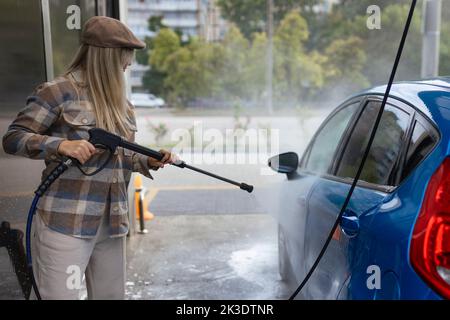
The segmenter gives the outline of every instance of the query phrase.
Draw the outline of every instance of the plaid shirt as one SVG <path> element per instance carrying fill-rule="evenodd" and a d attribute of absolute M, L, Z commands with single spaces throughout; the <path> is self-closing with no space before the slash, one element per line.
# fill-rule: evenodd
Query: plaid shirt
<path fill-rule="evenodd" d="M 152 179 L 149 169 L 157 169 L 148 167 L 147 157 L 126 149 L 118 148 L 104 170 L 93 176 L 84 176 L 75 165 L 68 168 L 50 187 L 38 202 L 37 211 L 49 228 L 65 234 L 83 238 L 94 238 L 105 210 L 109 210 L 110 222 L 110 237 L 125 236 L 129 227 L 127 189 L 132 172 L 138 172 Z M 25 108 L 20 111 L 3 138 L 3 148 L 7 153 L 24 156 L 33 159 L 44 159 L 46 166 L 42 174 L 42 180 L 54 169 L 62 158 L 57 152 L 59 144 L 64 140 L 89 139 L 88 130 L 96 126 L 95 114 L 87 97 L 86 87 L 77 82 L 77 91 L 73 82 L 64 77 L 59 77 L 54 80 L 40 85 L 27 100 Z M 96 154 L 82 166 L 87 169 L 100 165 L 102 154 Z M 133 111 L 132 124 L 132 131 L 137 131 L 135 115 Z M 80 81 L 79 75 L 73 73 L 75 80 Z M 129 140 L 134 142 L 134 132 Z M 134 108 L 130 103 L 130 108 Z"/>

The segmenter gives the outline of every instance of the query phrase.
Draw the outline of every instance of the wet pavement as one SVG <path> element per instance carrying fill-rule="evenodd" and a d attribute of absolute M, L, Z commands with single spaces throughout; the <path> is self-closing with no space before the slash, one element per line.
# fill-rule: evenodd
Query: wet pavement
<path fill-rule="evenodd" d="M 128 280 L 126 290 L 127 299 L 283 299 L 288 297 L 289 291 L 279 277 L 277 261 L 277 237 L 275 225 L 271 217 L 263 214 L 241 214 L 239 215 L 229 215 L 159 216 L 147 224 L 150 233 L 143 235 L 137 235 L 131 238 L 128 245 Z"/>
<path fill-rule="evenodd" d="M 156 218 L 146 223 L 148 234 L 143 235 L 137 234 L 129 238 L 127 255 L 128 263 L 128 280 L 126 288 L 126 299 L 287 299 L 292 292 L 280 278 L 278 271 L 277 224 L 273 217 L 266 214 L 256 195 L 263 185 L 286 178 L 280 175 L 262 176 L 260 165 L 202 165 L 198 167 L 239 181 L 245 181 L 258 187 L 250 194 L 238 188 L 188 170 L 169 166 L 154 173 L 154 180 L 143 179 L 144 187 L 153 194 L 149 208 Z"/>

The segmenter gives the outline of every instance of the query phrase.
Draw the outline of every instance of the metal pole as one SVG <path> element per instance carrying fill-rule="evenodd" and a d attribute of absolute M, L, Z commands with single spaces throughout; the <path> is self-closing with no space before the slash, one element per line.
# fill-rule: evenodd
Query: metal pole
<path fill-rule="evenodd" d="M 273 10 L 274 5 L 273 0 L 267 0 L 267 41 L 266 72 L 266 81 L 267 103 L 267 110 L 269 115 L 273 114 Z"/>
<path fill-rule="evenodd" d="M 440 38 L 441 20 L 442 0 L 424 0 L 423 7 L 423 21 L 422 28 L 423 36 L 421 76 L 423 78 L 429 78 L 438 76 L 439 72 L 439 56 Z"/>
<path fill-rule="evenodd" d="M 50 9 L 49 0 L 41 0 L 42 15 L 43 23 L 44 45 L 45 54 L 46 74 L 46 81 L 50 81 L 54 79 L 54 69 L 53 52 L 52 39 L 51 26 Z"/>
<path fill-rule="evenodd" d="M 142 190 L 136 190 L 136 192 L 139 192 L 139 196 L 138 207 L 139 217 L 140 229 L 138 233 L 141 234 L 147 234 L 148 232 L 148 231 L 145 227 L 145 220 L 144 213 L 143 200 L 144 194 L 143 196 Z"/>

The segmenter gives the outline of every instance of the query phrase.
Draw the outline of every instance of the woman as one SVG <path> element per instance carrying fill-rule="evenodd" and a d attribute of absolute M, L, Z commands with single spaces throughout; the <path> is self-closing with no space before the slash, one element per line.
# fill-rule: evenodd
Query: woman
<path fill-rule="evenodd" d="M 89 299 L 123 299 L 125 290 L 125 242 L 128 226 L 127 186 L 132 172 L 138 172 L 150 178 L 149 168 L 155 170 L 175 160 L 169 152 L 161 150 L 165 157 L 159 161 L 119 147 L 103 170 L 92 176 L 83 174 L 77 167 L 72 166 L 55 181 L 39 201 L 35 218 L 32 245 L 34 274 L 42 299 L 78 299 L 83 273 L 85 277 Z M 92 172 L 108 158 L 105 151 L 98 150 L 88 142 L 90 128 L 99 127 L 133 141 L 136 125 L 133 107 L 126 99 L 123 73 L 132 61 L 134 49 L 143 49 L 146 45 L 136 38 L 128 28 L 118 20 L 105 17 L 93 17 L 87 21 L 82 31 L 81 46 L 66 73 L 50 82 L 41 84 L 27 100 L 27 104 L 10 126 L 3 139 L 3 147 L 7 153 L 45 160 L 46 167 L 43 173 L 44 178 L 66 156 L 77 159 L 85 173 Z"/>

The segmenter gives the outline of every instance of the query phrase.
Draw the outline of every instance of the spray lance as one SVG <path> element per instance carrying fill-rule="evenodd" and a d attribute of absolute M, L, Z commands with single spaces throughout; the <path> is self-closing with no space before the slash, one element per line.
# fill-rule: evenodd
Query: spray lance
<path fill-rule="evenodd" d="M 121 137 L 108 132 L 99 128 L 89 129 L 90 138 L 90 142 L 95 146 L 102 146 L 107 148 L 113 153 L 117 147 L 122 147 L 150 157 L 159 160 L 163 158 L 162 154 L 156 151 L 125 140 Z M 187 164 L 183 161 L 179 160 L 171 164 L 180 168 L 186 168 L 217 179 L 237 186 L 241 189 L 251 193 L 254 187 L 245 183 L 240 183 L 220 176 L 195 167 Z"/>
<path fill-rule="evenodd" d="M 109 156 L 106 161 L 93 172 L 89 173 L 85 172 L 78 160 L 66 157 L 50 173 L 41 183 L 35 192 L 34 198 L 28 214 L 26 229 L 26 252 L 28 269 L 32 284 L 33 289 L 36 295 L 37 299 L 41 299 L 33 273 L 32 267 L 31 244 L 31 228 L 34 215 L 36 211 L 36 207 L 39 199 L 56 179 L 72 165 L 74 165 L 85 175 L 90 176 L 94 175 L 103 170 L 118 147 L 134 151 L 160 161 L 164 156 L 159 152 L 128 141 L 119 136 L 99 128 L 94 128 L 89 130 L 89 142 L 97 148 L 104 149 L 109 151 Z M 190 165 L 180 160 L 178 160 L 171 164 L 180 168 L 186 168 L 211 177 L 231 184 L 237 186 L 241 189 L 251 193 L 254 187 L 245 183 L 240 183 Z"/>

